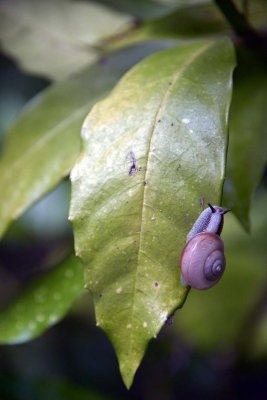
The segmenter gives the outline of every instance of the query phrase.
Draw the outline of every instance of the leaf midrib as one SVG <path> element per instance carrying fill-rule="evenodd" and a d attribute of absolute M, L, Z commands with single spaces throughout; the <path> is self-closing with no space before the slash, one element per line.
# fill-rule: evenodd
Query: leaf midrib
<path fill-rule="evenodd" d="M 199 50 L 195 53 L 190 58 L 179 71 L 174 73 L 173 77 L 171 79 L 172 84 L 168 86 L 166 91 L 161 101 L 155 114 L 154 121 L 152 125 L 150 137 L 147 154 L 146 156 L 147 160 L 147 165 L 144 180 L 145 182 L 147 179 L 148 167 L 150 160 L 150 151 L 153 138 L 155 130 L 156 122 L 159 119 L 162 112 L 173 87 L 177 82 L 183 75 L 185 71 L 192 63 L 199 56 L 215 44 L 212 42 L 205 45 Z M 143 187 L 143 198 L 141 210 L 141 222 L 139 240 L 139 250 L 138 255 L 136 272 L 134 280 L 133 295 L 132 308 L 131 312 L 130 321 L 132 321 L 135 313 L 135 304 L 136 306 L 135 298 L 137 291 L 136 287 L 138 278 L 140 262 L 141 253 L 145 253 L 142 249 L 142 244 L 144 235 L 144 231 L 143 227 L 144 221 L 143 217 L 146 200 L 147 187 L 145 184 Z M 129 338 L 128 343 L 129 353 L 130 355 L 132 351 L 133 341 L 133 328 L 128 337 Z"/>

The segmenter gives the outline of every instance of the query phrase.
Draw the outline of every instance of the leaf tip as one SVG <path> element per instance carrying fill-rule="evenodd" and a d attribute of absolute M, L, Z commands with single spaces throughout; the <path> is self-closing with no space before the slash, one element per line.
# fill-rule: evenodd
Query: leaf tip
<path fill-rule="evenodd" d="M 129 363 L 125 364 L 124 363 L 120 363 L 120 371 L 123 382 L 127 389 L 130 390 L 131 386 L 132 386 L 133 382 L 137 369 L 139 365 Z"/>
<path fill-rule="evenodd" d="M 117 354 L 119 365 L 120 373 L 124 384 L 129 391 L 133 383 L 137 370 L 139 367 L 146 351 L 149 342 L 152 337 L 145 339 L 141 339 L 139 345 L 133 349 L 133 348 L 129 351 L 124 348 L 119 351 L 115 348 Z"/>
<path fill-rule="evenodd" d="M 246 233 L 249 234 L 251 233 L 251 225 L 250 221 L 249 216 L 247 216 L 244 218 L 240 217 L 236 212 L 235 214 L 236 216 Z"/>

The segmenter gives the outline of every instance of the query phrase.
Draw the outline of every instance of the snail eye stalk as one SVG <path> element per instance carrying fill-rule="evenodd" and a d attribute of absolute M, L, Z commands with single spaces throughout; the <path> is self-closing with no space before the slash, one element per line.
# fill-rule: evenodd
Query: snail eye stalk
<path fill-rule="evenodd" d="M 226 209 L 225 211 L 224 209 L 223 215 L 231 211 L 231 209 Z"/>
<path fill-rule="evenodd" d="M 209 203 L 208 204 L 208 205 L 210 208 L 212 212 L 213 213 L 217 212 L 216 211 L 213 206 Z"/>

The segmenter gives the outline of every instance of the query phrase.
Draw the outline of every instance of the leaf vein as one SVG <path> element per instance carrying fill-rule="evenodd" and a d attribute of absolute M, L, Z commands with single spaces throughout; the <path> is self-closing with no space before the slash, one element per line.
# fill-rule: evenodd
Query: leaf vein
<path fill-rule="evenodd" d="M 175 72 L 171 80 L 172 83 L 168 87 L 160 103 L 156 112 L 150 135 L 150 139 L 148 144 L 148 148 L 146 156 L 147 160 L 147 166 L 144 180 L 147 181 L 147 175 L 149 170 L 148 166 L 150 161 L 151 153 L 152 142 L 155 130 L 156 124 L 162 114 L 166 104 L 168 98 L 171 92 L 173 87 L 177 82 L 184 74 L 186 70 L 195 60 L 198 57 L 207 50 L 215 43 L 212 42 L 207 44 L 206 44 L 198 51 L 192 55 L 179 71 Z M 139 250 L 137 264 L 136 272 L 133 287 L 133 298 L 131 307 L 131 311 L 130 320 L 134 320 L 133 319 L 135 312 L 135 308 L 136 304 L 135 297 L 138 287 L 137 288 L 138 277 L 140 266 L 140 260 L 141 256 L 145 253 L 142 249 L 143 238 L 144 234 L 144 219 L 143 217 L 145 206 L 147 203 L 146 199 L 148 187 L 144 185 L 143 192 L 143 197 L 141 213 L 141 221 L 139 241 Z M 133 331 L 132 329 L 128 339 L 128 344 L 129 354 L 133 353 L 132 352 L 133 340 Z"/>

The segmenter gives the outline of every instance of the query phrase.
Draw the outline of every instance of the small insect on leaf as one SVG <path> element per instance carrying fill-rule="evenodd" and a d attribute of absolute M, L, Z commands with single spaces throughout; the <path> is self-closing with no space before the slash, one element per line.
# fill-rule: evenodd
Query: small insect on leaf
<path fill-rule="evenodd" d="M 131 165 L 128 172 L 128 175 L 131 176 L 131 175 L 140 171 L 140 168 L 137 167 L 137 161 L 135 155 L 133 151 L 130 151 L 129 155 L 128 156 L 131 163 Z"/>

